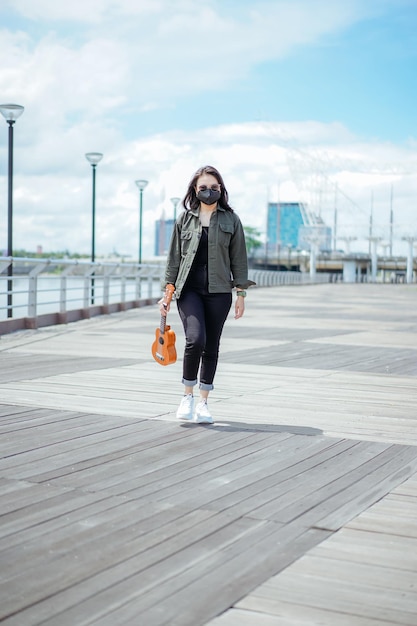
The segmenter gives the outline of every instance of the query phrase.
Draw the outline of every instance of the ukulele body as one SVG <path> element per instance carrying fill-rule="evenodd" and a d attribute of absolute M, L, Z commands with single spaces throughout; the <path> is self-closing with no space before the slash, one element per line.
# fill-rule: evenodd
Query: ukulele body
<path fill-rule="evenodd" d="M 157 328 L 155 333 L 156 337 L 152 347 L 152 354 L 155 361 L 164 366 L 175 363 L 177 358 L 175 345 L 176 337 L 175 332 L 166 324 L 163 332 L 161 328 Z"/>

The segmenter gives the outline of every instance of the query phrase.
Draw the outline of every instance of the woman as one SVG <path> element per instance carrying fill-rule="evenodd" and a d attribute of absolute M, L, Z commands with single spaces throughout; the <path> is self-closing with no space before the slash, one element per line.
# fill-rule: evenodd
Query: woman
<path fill-rule="evenodd" d="M 197 170 L 190 182 L 183 204 L 185 210 L 176 221 L 170 243 L 165 274 L 165 285 L 174 284 L 179 314 L 183 324 L 186 339 L 183 363 L 184 396 L 176 413 L 177 418 L 188 421 L 193 420 L 198 423 L 214 423 L 208 408 L 207 399 L 212 388 L 217 365 L 221 334 L 232 303 L 232 288 L 236 286 L 235 320 L 243 316 L 245 308 L 246 287 L 256 284 L 248 279 L 247 256 L 244 233 L 240 220 L 228 203 L 228 194 L 220 173 L 213 166 L 206 166 Z M 199 381 L 200 398 L 194 410 L 193 389 Z M 165 315 L 170 309 L 164 298 L 159 302 L 161 314 Z"/>

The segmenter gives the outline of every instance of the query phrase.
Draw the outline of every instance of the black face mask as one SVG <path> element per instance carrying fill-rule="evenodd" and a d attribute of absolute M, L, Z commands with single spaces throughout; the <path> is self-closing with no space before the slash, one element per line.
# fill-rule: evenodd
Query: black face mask
<path fill-rule="evenodd" d="M 201 191 L 196 195 L 197 199 L 198 199 L 205 204 L 210 205 L 214 204 L 215 203 L 219 200 L 221 196 L 221 192 L 216 190 L 208 189 Z"/>

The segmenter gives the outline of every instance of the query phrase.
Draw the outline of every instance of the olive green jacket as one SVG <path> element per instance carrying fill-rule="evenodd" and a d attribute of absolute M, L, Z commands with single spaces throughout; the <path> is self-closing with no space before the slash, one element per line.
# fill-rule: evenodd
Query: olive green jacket
<path fill-rule="evenodd" d="M 234 212 L 228 211 L 218 206 L 211 216 L 208 238 L 208 289 L 210 293 L 221 293 L 230 292 L 234 286 L 243 289 L 256 283 L 248 279 L 248 270 L 247 255 L 244 232 L 240 219 Z M 196 254 L 202 231 L 202 227 L 199 218 L 199 210 L 190 210 L 185 211 L 177 218 L 172 235 L 168 255 L 163 288 L 168 284 L 175 285 L 176 295 L 179 299 Z"/>

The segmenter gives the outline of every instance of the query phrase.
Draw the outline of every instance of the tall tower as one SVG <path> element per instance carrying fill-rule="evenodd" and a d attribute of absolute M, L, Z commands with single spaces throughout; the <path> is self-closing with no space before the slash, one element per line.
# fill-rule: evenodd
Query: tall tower
<path fill-rule="evenodd" d="M 155 222 L 155 243 L 154 252 L 155 256 L 166 256 L 168 249 L 170 240 L 174 226 L 174 219 L 165 219 L 165 210 L 162 209 L 161 218 Z"/>

